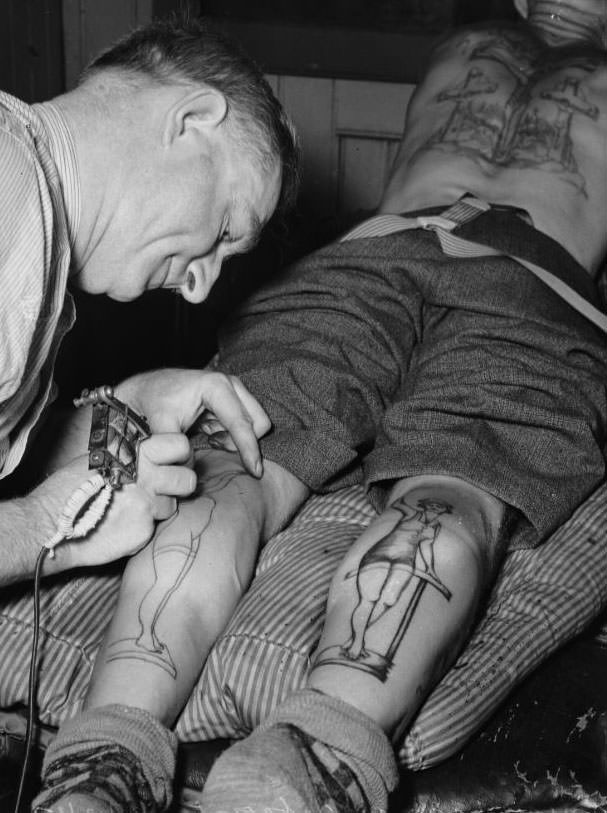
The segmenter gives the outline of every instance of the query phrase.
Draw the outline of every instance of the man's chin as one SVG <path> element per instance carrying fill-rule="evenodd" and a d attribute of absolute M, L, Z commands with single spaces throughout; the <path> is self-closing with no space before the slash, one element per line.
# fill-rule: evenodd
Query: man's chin
<path fill-rule="evenodd" d="M 104 296 L 114 301 L 121 303 L 127 303 L 135 300 L 142 294 L 138 293 L 129 293 L 92 289 L 91 287 L 83 285 L 79 285 L 77 280 L 70 284 L 73 288 L 90 296 Z"/>
<path fill-rule="evenodd" d="M 115 301 L 123 303 L 131 302 L 139 298 L 147 289 L 143 282 L 149 278 L 141 267 L 135 265 L 128 268 L 124 265 L 119 267 L 115 264 L 108 266 L 103 266 L 98 262 L 90 262 L 79 268 L 71 268 L 69 279 L 70 287 L 89 295 L 104 295 Z"/>
<path fill-rule="evenodd" d="M 146 291 L 142 290 L 137 292 L 120 292 L 110 291 L 105 294 L 110 298 L 115 301 L 122 303 L 126 303 L 134 301 L 138 299 Z"/>

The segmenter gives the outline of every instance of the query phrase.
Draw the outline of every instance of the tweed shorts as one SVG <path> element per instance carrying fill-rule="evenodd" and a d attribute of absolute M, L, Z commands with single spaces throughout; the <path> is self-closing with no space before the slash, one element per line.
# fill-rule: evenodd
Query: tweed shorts
<path fill-rule="evenodd" d="M 335 244 L 311 255 L 250 301 L 227 329 L 219 346 L 222 368 L 240 377 L 269 413 L 275 429 L 262 442 L 263 453 L 321 493 L 363 480 L 377 509 L 395 480 L 425 474 L 456 476 L 488 492 L 516 510 L 521 518 L 511 543 L 514 547 L 534 546 L 562 524 L 604 478 L 607 411 L 607 344 L 603 333 L 517 262 L 505 257 L 452 258 L 443 254 L 433 233 L 419 230 Z"/>

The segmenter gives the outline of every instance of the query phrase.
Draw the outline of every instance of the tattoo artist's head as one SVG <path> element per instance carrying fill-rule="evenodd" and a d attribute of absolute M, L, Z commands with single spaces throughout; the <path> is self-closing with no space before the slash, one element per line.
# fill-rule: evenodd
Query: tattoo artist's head
<path fill-rule="evenodd" d="M 205 299 L 226 257 L 249 250 L 276 209 L 285 210 L 293 201 L 297 190 L 299 156 L 294 130 L 257 66 L 233 44 L 201 21 L 182 23 L 159 21 L 137 30 L 95 59 L 84 73 L 77 87 L 55 101 L 63 108 L 75 137 L 81 192 L 81 214 L 73 245 L 72 281 L 90 293 L 105 293 L 118 300 L 131 300 L 150 288 L 167 287 L 179 289 L 185 298 L 196 303 Z"/>

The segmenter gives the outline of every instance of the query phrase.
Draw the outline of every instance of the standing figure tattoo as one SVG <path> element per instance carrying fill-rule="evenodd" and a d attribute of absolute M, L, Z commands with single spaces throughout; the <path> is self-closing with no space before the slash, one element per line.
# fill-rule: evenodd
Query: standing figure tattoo
<path fill-rule="evenodd" d="M 315 665 L 330 663 L 348 664 L 356 668 L 370 672 L 384 682 L 392 666 L 394 656 L 410 625 L 426 587 L 430 585 L 450 601 L 451 593 L 436 574 L 434 563 L 434 546 L 442 528 L 440 517 L 451 512 L 451 506 L 443 501 L 430 498 L 419 499 L 414 507 L 408 504 L 405 498 L 399 498 L 391 506 L 399 515 L 391 531 L 376 542 L 362 557 L 357 569 L 348 573 L 346 579 L 356 578 L 356 604 L 350 616 L 350 636 L 340 647 L 330 647 L 319 652 L 315 660 Z"/>
<path fill-rule="evenodd" d="M 158 635 L 158 621 L 169 601 L 179 588 L 188 574 L 197 556 L 203 536 L 211 524 L 216 504 L 213 494 L 224 488 L 237 477 L 243 475 L 242 471 L 230 471 L 206 481 L 204 494 L 196 499 L 202 523 L 198 530 L 184 529 L 180 537 L 176 537 L 174 531 L 172 542 L 165 542 L 166 534 L 181 515 L 177 513 L 163 524 L 151 543 L 153 574 L 153 582 L 141 600 L 138 610 L 139 630 L 137 636 L 114 640 L 108 647 L 107 662 L 119 659 L 143 660 L 158 666 L 175 678 L 178 673 L 168 645 Z"/>

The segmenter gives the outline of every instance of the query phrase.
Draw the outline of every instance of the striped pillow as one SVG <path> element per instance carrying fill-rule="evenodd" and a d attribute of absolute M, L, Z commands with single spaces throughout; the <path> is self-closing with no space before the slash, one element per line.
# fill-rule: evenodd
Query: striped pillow
<path fill-rule="evenodd" d="M 511 691 L 548 656 L 587 627 L 607 605 L 607 487 L 606 483 L 542 547 L 513 552 L 508 556 L 473 635 L 460 657 L 428 698 L 398 750 L 401 764 L 416 771 L 433 766 L 458 751 L 484 724 Z M 288 694 L 303 685 L 322 626 L 331 575 L 349 547 L 375 515 L 360 487 L 352 487 L 332 494 L 312 497 L 286 530 L 274 537 L 263 550 L 255 580 L 211 653 L 197 685 L 177 723 L 177 733 L 184 742 L 244 737 Z M 83 699 L 103 632 L 112 615 L 121 576 L 118 571 L 90 577 L 61 579 L 43 589 L 42 606 L 44 663 L 39 676 L 39 705 L 41 722 L 52 728 L 74 713 Z M 0 607 L 0 651 L 11 655 L 0 659 L 0 709 L 26 703 L 32 604 L 28 585 L 16 587 Z M 24 719 L 8 712 L 0 712 L 0 730 L 23 734 Z M 52 729 L 45 728 L 43 742 L 52 737 Z"/>
<path fill-rule="evenodd" d="M 480 729 L 513 688 L 554 651 L 583 630 L 607 605 L 607 485 L 603 485 L 545 544 L 535 549 L 509 553 L 480 621 L 464 651 L 427 700 L 398 750 L 401 764 L 416 771 L 432 766 L 456 752 Z M 333 494 L 313 497 L 287 529 L 272 540 L 263 551 L 255 580 L 211 654 L 198 685 L 178 722 L 177 732 L 184 741 L 246 736 L 286 694 L 303 685 L 321 629 L 330 579 L 339 560 L 374 515 L 360 487 L 353 487 Z"/>

